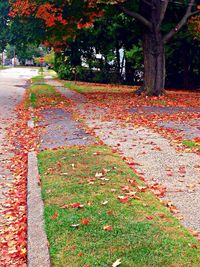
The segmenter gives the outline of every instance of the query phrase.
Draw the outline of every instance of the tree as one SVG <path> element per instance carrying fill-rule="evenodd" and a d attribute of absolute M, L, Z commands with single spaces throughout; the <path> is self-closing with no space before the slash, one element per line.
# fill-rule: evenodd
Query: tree
<path fill-rule="evenodd" d="M 199 7 L 195 0 L 179 0 L 182 11 L 178 22 L 167 32 L 163 29 L 165 19 L 170 9 L 170 4 L 176 3 L 176 1 L 162 0 L 111 0 L 107 1 L 103 0 L 79 0 L 64 1 L 56 0 L 49 1 L 27 0 L 13 0 L 13 6 L 12 15 L 15 16 L 17 15 L 29 17 L 34 15 L 37 18 L 44 20 L 55 46 L 62 45 L 66 42 L 69 37 L 74 38 L 77 28 L 82 28 L 91 26 L 96 17 L 101 16 L 104 5 L 115 5 L 128 16 L 131 17 L 139 22 L 141 26 L 141 33 L 143 42 L 144 62 L 144 90 L 147 95 L 160 95 L 164 93 L 165 83 L 165 54 L 164 47 L 167 42 L 186 24 L 189 18 L 199 13 Z"/>
<path fill-rule="evenodd" d="M 164 92 L 165 84 L 165 58 L 164 45 L 169 42 L 172 37 L 184 26 L 189 18 L 199 12 L 198 10 L 193 11 L 195 0 L 186 1 L 182 1 L 182 4 L 185 4 L 187 8 L 181 19 L 179 21 L 169 32 L 163 34 L 162 28 L 163 22 L 166 16 L 170 1 L 164 0 L 156 0 L 146 1 L 144 0 L 139 2 L 139 13 L 131 11 L 123 6 L 119 6 L 126 14 L 135 18 L 141 23 L 142 27 L 143 42 L 144 60 L 144 78 L 145 84 L 144 88 L 147 95 L 159 95 Z"/>
<path fill-rule="evenodd" d="M 1 27 L 0 36 L 0 52 L 3 52 L 6 46 L 8 39 L 8 34 L 7 30 L 8 26 L 8 21 L 9 15 L 8 17 L 9 9 L 9 4 L 7 0 L 2 0 L 0 3 L 0 29 Z"/>

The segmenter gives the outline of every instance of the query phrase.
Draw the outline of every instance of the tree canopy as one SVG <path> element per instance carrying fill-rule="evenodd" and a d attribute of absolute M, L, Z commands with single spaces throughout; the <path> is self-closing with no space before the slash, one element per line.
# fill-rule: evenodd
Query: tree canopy
<path fill-rule="evenodd" d="M 170 41 L 172 37 L 180 31 L 190 18 L 192 22 L 194 31 L 199 30 L 199 1 L 191 0 L 182 0 L 176 1 L 170 0 L 152 0 L 148 1 L 144 0 L 112 0 L 108 1 L 100 0 L 67 0 L 63 1 L 57 0 L 48 1 L 34 0 L 11 0 L 12 8 L 10 15 L 14 17 L 18 17 L 34 18 L 44 23 L 46 44 L 54 47 L 57 51 L 65 49 L 69 41 L 77 39 L 79 29 L 91 27 L 94 23 L 95 19 L 104 15 L 106 6 L 111 6 L 120 11 L 133 20 L 139 22 L 138 26 L 143 44 L 144 60 L 144 89 L 147 95 L 159 95 L 164 92 L 165 80 L 165 58 L 164 45 Z"/>

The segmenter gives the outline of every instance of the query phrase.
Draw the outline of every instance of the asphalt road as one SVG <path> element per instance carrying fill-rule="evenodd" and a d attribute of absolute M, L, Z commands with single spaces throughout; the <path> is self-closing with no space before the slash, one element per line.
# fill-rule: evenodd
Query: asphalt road
<path fill-rule="evenodd" d="M 4 224 L 4 220 L 1 215 L 2 211 L 2 205 L 5 199 L 4 193 L 9 189 L 9 186 L 12 182 L 12 176 L 5 166 L 6 161 L 12 156 L 9 150 L 9 146 L 8 141 L 6 137 L 6 129 L 10 130 L 9 129 L 16 119 L 15 109 L 18 104 L 22 99 L 25 89 L 26 81 L 32 77 L 37 75 L 37 69 L 25 68 L 8 68 L 10 69 L 0 70 L 0 231 Z"/>

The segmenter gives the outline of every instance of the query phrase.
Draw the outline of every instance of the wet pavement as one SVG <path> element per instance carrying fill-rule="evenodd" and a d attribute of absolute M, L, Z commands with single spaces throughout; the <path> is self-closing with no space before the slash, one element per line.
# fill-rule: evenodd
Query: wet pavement
<path fill-rule="evenodd" d="M 48 149 L 52 149 L 60 147 L 73 146 L 78 146 L 87 145 L 95 143 L 95 139 L 84 130 L 79 122 L 74 120 L 71 115 L 71 113 L 60 108 L 50 108 L 52 109 L 47 108 L 41 112 L 42 118 L 42 122 L 39 123 L 39 126 L 43 126 L 41 136 L 41 143 L 40 148 L 41 150 Z"/>

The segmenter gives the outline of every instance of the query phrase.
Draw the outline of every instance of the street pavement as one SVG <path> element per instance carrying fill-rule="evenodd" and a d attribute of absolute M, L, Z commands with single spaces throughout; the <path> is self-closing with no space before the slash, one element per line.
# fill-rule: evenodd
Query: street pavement
<path fill-rule="evenodd" d="M 18 104 L 22 99 L 25 89 L 26 81 L 32 77 L 37 75 L 37 69 L 31 68 L 9 68 L 4 70 L 0 70 L 0 233 L 4 224 L 4 220 L 2 216 L 2 206 L 4 202 L 5 198 L 5 194 L 9 188 L 12 182 L 13 178 L 11 174 L 7 168 L 6 170 L 5 164 L 13 154 L 9 151 L 9 146 L 6 134 L 9 129 L 16 120 L 17 118 L 15 113 L 15 109 Z"/>

